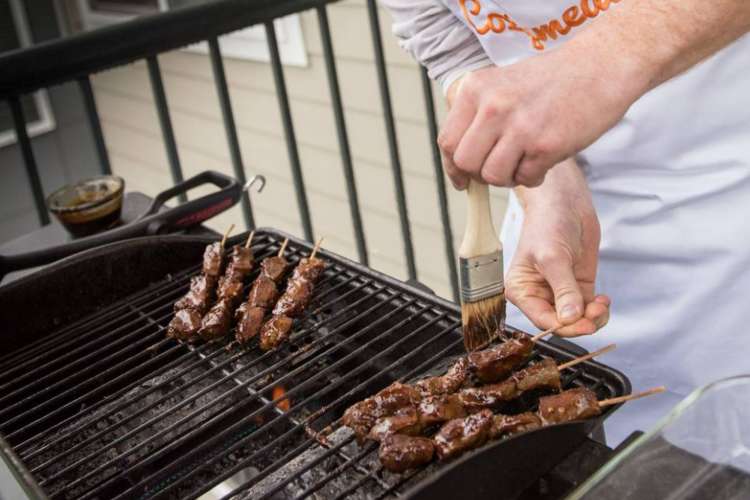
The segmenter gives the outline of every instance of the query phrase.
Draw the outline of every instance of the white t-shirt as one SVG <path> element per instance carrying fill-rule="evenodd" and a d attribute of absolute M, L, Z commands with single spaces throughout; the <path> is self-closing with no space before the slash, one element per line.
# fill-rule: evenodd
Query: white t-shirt
<path fill-rule="evenodd" d="M 750 122 L 750 37 L 746 36 L 695 67 L 646 94 L 632 106 L 622 121 L 579 155 L 590 187 L 603 230 L 596 290 L 613 298 L 611 322 L 596 335 L 575 340 L 590 351 L 616 341 L 618 349 L 601 360 L 625 372 L 636 390 L 666 384 L 670 392 L 624 406 L 607 423 L 608 436 L 614 444 L 636 429 L 646 430 L 693 389 L 723 377 L 750 372 L 750 360 L 747 354 L 750 335 Z M 624 0 L 440 0 L 472 32 L 494 64 L 505 65 L 556 47 L 611 9 L 617 9 Z M 512 261 L 524 215 L 513 196 L 502 230 L 506 266 Z M 510 306 L 508 323 L 532 331 L 532 326 L 517 309 Z"/>

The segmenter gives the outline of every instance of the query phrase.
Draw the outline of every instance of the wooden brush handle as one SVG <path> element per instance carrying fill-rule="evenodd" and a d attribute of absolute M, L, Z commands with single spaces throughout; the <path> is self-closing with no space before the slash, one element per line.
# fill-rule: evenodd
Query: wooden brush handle
<path fill-rule="evenodd" d="M 468 258 L 489 254 L 501 250 L 501 246 L 492 219 L 488 185 L 471 180 L 467 189 L 468 198 L 467 219 L 464 237 L 459 252 L 459 257 Z"/>

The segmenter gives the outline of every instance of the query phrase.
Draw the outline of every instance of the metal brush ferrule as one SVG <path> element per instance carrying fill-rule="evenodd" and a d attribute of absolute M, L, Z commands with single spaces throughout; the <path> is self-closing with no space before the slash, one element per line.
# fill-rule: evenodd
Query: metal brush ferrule
<path fill-rule="evenodd" d="M 503 256 L 501 250 L 489 254 L 468 258 L 459 257 L 459 269 L 461 288 L 461 299 L 463 303 L 475 302 L 498 295 L 504 291 L 503 266 Z"/>

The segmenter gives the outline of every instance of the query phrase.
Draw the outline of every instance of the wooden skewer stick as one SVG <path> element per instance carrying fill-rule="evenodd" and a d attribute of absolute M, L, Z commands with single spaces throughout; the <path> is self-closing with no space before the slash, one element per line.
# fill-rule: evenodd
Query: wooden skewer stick
<path fill-rule="evenodd" d="M 568 362 L 558 366 L 558 370 L 561 371 L 579 364 L 593 358 L 616 349 L 616 344 L 611 344 L 603 348 L 588 354 L 582 356 L 572 360 Z"/>
<path fill-rule="evenodd" d="M 248 248 L 250 248 L 250 246 L 254 237 L 255 232 L 253 229 L 249 235 L 246 242 L 245 246 L 246 250 Z"/>
<path fill-rule="evenodd" d="M 311 253 L 310 258 L 311 259 L 315 258 L 316 255 L 321 245 L 324 238 L 322 237 L 320 238 L 319 238 L 316 244 Z"/>
<path fill-rule="evenodd" d="M 231 224 L 224 234 L 220 244 L 222 251 L 225 247 L 225 245 L 226 241 L 233 230 L 235 226 L 234 224 Z"/>
<path fill-rule="evenodd" d="M 282 257 L 288 244 L 289 239 L 287 237 L 282 244 L 279 251 L 277 256 L 280 257 Z"/>
<path fill-rule="evenodd" d="M 545 337 L 553 333 L 558 329 L 562 327 L 560 325 L 556 325 L 556 326 L 546 330 L 536 335 L 531 338 L 531 341 L 535 343 Z"/>
<path fill-rule="evenodd" d="M 599 402 L 599 407 L 604 407 L 638 399 L 649 396 L 654 394 L 661 393 L 666 391 L 666 386 L 659 386 L 639 393 L 622 396 L 600 401 Z"/>

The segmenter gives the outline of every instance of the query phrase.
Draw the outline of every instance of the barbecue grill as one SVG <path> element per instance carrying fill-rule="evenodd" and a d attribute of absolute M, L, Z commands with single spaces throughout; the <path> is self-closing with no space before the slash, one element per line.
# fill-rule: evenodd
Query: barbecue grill
<path fill-rule="evenodd" d="M 290 342 L 277 351 L 262 353 L 256 346 L 245 350 L 222 343 L 188 345 L 166 338 L 165 329 L 172 316 L 172 303 L 186 291 L 190 277 L 199 272 L 202 250 L 210 238 L 172 235 L 134 239 L 83 252 L 0 289 L 0 446 L 4 457 L 29 495 L 38 498 L 194 498 L 208 494 L 212 498 L 360 498 L 427 497 L 430 485 L 459 464 L 437 464 L 401 475 L 382 470 L 374 443 L 359 447 L 350 431 L 338 424 L 343 411 L 351 404 L 398 380 L 406 381 L 442 371 L 463 350 L 459 307 L 413 284 L 406 284 L 325 250 L 321 254 L 329 263 L 305 316 L 296 325 Z M 605 458 L 585 435 L 615 410 L 612 406 L 599 419 L 584 426 L 561 426 L 564 440 L 554 427 L 491 445 L 496 449 L 543 451 L 545 455 L 571 459 L 583 468 L 581 456 Z M 621 373 L 591 360 L 564 377 L 565 388 L 583 385 L 596 391 L 600 399 L 627 394 L 631 386 Z M 257 259 L 276 253 L 286 234 L 270 229 L 257 230 L 253 247 Z M 515 463 L 516 483 L 542 482 L 553 467 L 566 464 Z M 536 354 L 567 362 L 577 354 L 547 342 L 539 342 Z M 285 253 L 292 264 L 312 250 L 309 244 L 292 237 Z M 532 409 L 534 397 L 515 401 L 513 410 Z M 481 449 L 459 460 L 481 460 Z M 538 436 L 531 449 L 521 440 Z"/>

